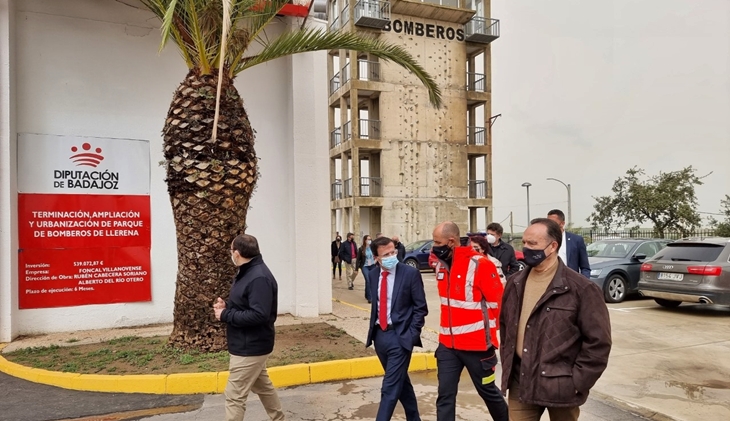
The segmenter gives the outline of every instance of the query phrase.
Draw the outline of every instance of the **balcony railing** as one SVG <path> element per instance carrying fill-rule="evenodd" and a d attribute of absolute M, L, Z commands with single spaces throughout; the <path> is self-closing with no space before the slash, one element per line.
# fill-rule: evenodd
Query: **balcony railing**
<path fill-rule="evenodd" d="M 380 120 L 360 119 L 359 122 L 359 139 L 380 139 Z"/>
<path fill-rule="evenodd" d="M 342 77 L 342 84 L 346 84 L 350 79 L 350 64 L 348 61 L 342 69 L 341 73 Z"/>
<path fill-rule="evenodd" d="M 343 198 L 343 189 L 342 180 L 338 179 L 337 178 L 333 184 L 332 182 L 331 189 L 331 200 L 338 200 Z"/>
<path fill-rule="evenodd" d="M 482 146 L 487 145 L 487 133 L 485 127 L 467 126 L 467 144 L 470 145 Z"/>
<path fill-rule="evenodd" d="M 467 72 L 467 84 L 466 89 L 467 91 L 482 92 L 486 92 L 486 78 L 485 74 L 469 72 Z"/>
<path fill-rule="evenodd" d="M 342 142 L 344 142 L 350 140 L 352 135 L 351 130 L 351 122 L 349 121 L 342 125 Z"/>
<path fill-rule="evenodd" d="M 360 177 L 360 197 L 382 197 L 382 179 L 379 177 Z"/>
<path fill-rule="evenodd" d="M 339 30 L 340 26 L 339 18 L 338 16 L 334 16 L 329 28 L 330 31 L 335 31 Z"/>
<path fill-rule="evenodd" d="M 380 81 L 380 64 L 379 62 L 364 60 L 358 60 L 358 71 L 360 80 L 369 81 Z"/>
<path fill-rule="evenodd" d="M 349 22 L 350 17 L 349 14 L 349 5 L 345 5 L 345 6 L 342 11 L 340 17 L 340 28 L 345 29 L 347 29 L 346 26 Z"/>
<path fill-rule="evenodd" d="M 500 24 L 499 20 L 475 16 L 470 21 L 466 23 L 464 27 L 465 33 L 465 41 L 488 44 L 500 37 Z"/>
<path fill-rule="evenodd" d="M 333 76 L 330 80 L 330 95 L 334 94 L 340 87 L 340 74 L 339 72 Z"/>
<path fill-rule="evenodd" d="M 352 197 L 353 193 L 352 192 L 352 178 L 344 180 L 344 196 L 345 198 Z"/>
<path fill-rule="evenodd" d="M 331 148 L 335 148 L 336 147 L 342 143 L 341 134 L 341 128 L 337 126 L 330 134 Z"/>
<path fill-rule="evenodd" d="M 385 27 L 390 21 L 390 1 L 364 0 L 360 0 L 355 4 L 354 13 L 354 19 L 355 25 L 372 28 L 381 29 Z"/>
<path fill-rule="evenodd" d="M 486 199 L 486 180 L 469 180 L 469 198 L 474 199 Z"/>

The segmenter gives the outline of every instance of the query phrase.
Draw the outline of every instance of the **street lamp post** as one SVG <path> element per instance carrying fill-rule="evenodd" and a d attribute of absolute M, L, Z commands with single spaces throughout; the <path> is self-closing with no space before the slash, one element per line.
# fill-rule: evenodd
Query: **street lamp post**
<path fill-rule="evenodd" d="M 530 186 L 531 188 L 531 183 L 527 182 L 526 182 L 521 185 L 526 188 L 527 202 L 527 226 L 529 226 L 531 221 L 530 214 L 530 209 L 529 190 Z"/>
<path fill-rule="evenodd" d="M 568 213 L 567 217 L 568 221 L 568 227 L 572 226 L 572 211 L 571 190 L 571 185 L 567 184 L 562 181 L 555 178 L 547 178 L 547 180 L 550 180 L 558 182 L 562 184 L 566 187 L 567 191 L 568 199 Z"/>

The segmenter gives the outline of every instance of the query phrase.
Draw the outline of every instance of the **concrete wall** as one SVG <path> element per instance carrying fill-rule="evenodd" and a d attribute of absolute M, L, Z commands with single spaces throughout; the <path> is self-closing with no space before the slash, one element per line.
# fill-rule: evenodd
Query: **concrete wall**
<path fill-rule="evenodd" d="M 20 334 L 171 322 L 176 270 L 175 231 L 162 168 L 156 164 L 162 157 L 160 133 L 173 91 L 188 71 L 172 44 L 158 55 L 159 25 L 150 13 L 112 1 L 78 0 L 1 0 L 0 5 L 0 113 L 0 219 L 0 248 L 2 252 L 0 267 L 0 342 Z M 15 231 L 14 150 L 17 132 L 143 139 L 151 139 L 152 261 L 152 302 L 18 311 L 16 302 L 17 238 Z M 256 149 L 260 159 L 261 176 L 248 219 L 249 233 L 258 236 L 264 256 L 278 280 L 280 311 L 309 316 L 331 311 L 331 291 L 326 271 L 329 218 L 327 148 L 315 140 L 326 137 L 326 67 L 325 52 L 277 60 L 239 74 L 236 84 L 243 97 L 252 125 L 257 131 Z M 270 39 L 285 28 L 288 21 L 280 20 L 266 31 Z M 13 126 L 7 107 L 17 108 L 17 127 Z M 15 47 L 16 55 L 8 65 L 7 46 Z M 15 22 L 15 34 L 8 34 L 7 22 Z M 15 89 L 17 101 L 7 97 L 8 89 Z M 17 76 L 14 83 L 7 76 L 13 69 Z M 15 3 L 15 13 L 7 8 L 9 3 Z"/>

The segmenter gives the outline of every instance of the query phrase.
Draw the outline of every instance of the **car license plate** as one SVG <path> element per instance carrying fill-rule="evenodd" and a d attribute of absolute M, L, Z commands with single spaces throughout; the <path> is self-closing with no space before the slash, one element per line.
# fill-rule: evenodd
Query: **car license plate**
<path fill-rule="evenodd" d="M 682 281 L 683 279 L 683 274 L 679 273 L 659 273 L 657 277 L 657 279 L 661 280 Z"/>

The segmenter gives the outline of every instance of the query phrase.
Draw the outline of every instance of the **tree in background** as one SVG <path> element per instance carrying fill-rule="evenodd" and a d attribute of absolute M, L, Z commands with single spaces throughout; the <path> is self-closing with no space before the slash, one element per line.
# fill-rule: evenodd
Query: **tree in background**
<path fill-rule="evenodd" d="M 624 176 L 618 178 L 611 189 L 614 195 L 595 197 L 594 211 L 587 220 L 595 228 L 602 227 L 608 230 L 615 227 L 625 227 L 633 224 L 640 225 L 651 221 L 658 237 L 664 238 L 666 231 L 676 230 L 686 235 L 700 226 L 701 218 L 697 210 L 698 204 L 695 192 L 695 187 L 703 184 L 692 165 L 681 170 L 672 172 L 660 172 L 657 176 L 647 177 L 643 169 L 636 167 L 629 169 Z"/>
<path fill-rule="evenodd" d="M 173 330 L 169 342 L 176 347 L 206 351 L 216 351 L 226 348 L 224 325 L 213 320 L 211 307 L 216 298 L 227 296 L 234 269 L 230 261 L 230 243 L 236 235 L 245 232 L 247 211 L 259 174 L 258 160 L 254 148 L 254 130 L 249 121 L 243 100 L 234 85 L 234 77 L 245 77 L 245 70 L 257 65 L 298 53 L 326 50 L 354 50 L 371 54 L 386 62 L 392 62 L 408 70 L 425 85 L 432 105 L 438 106 L 441 101 L 440 91 L 434 80 L 404 48 L 354 33 L 302 29 L 296 25 L 275 37 L 268 37 L 264 29 L 290 0 L 140 0 L 162 23 L 162 49 L 169 39 L 175 43 L 189 71 L 174 94 L 163 128 L 163 149 L 167 176 L 166 181 L 172 206 L 177 237 L 178 270 L 176 283 Z M 283 109 L 280 115 L 270 115 L 273 125 L 287 112 Z M 255 83 L 272 84 L 278 81 L 263 78 Z"/>
<path fill-rule="evenodd" d="M 721 206 L 720 213 L 726 218 L 722 221 L 719 221 L 714 218 L 710 217 L 710 224 L 715 231 L 715 235 L 723 237 L 730 237 L 730 195 L 725 195 L 725 198 L 721 202 Z"/>

